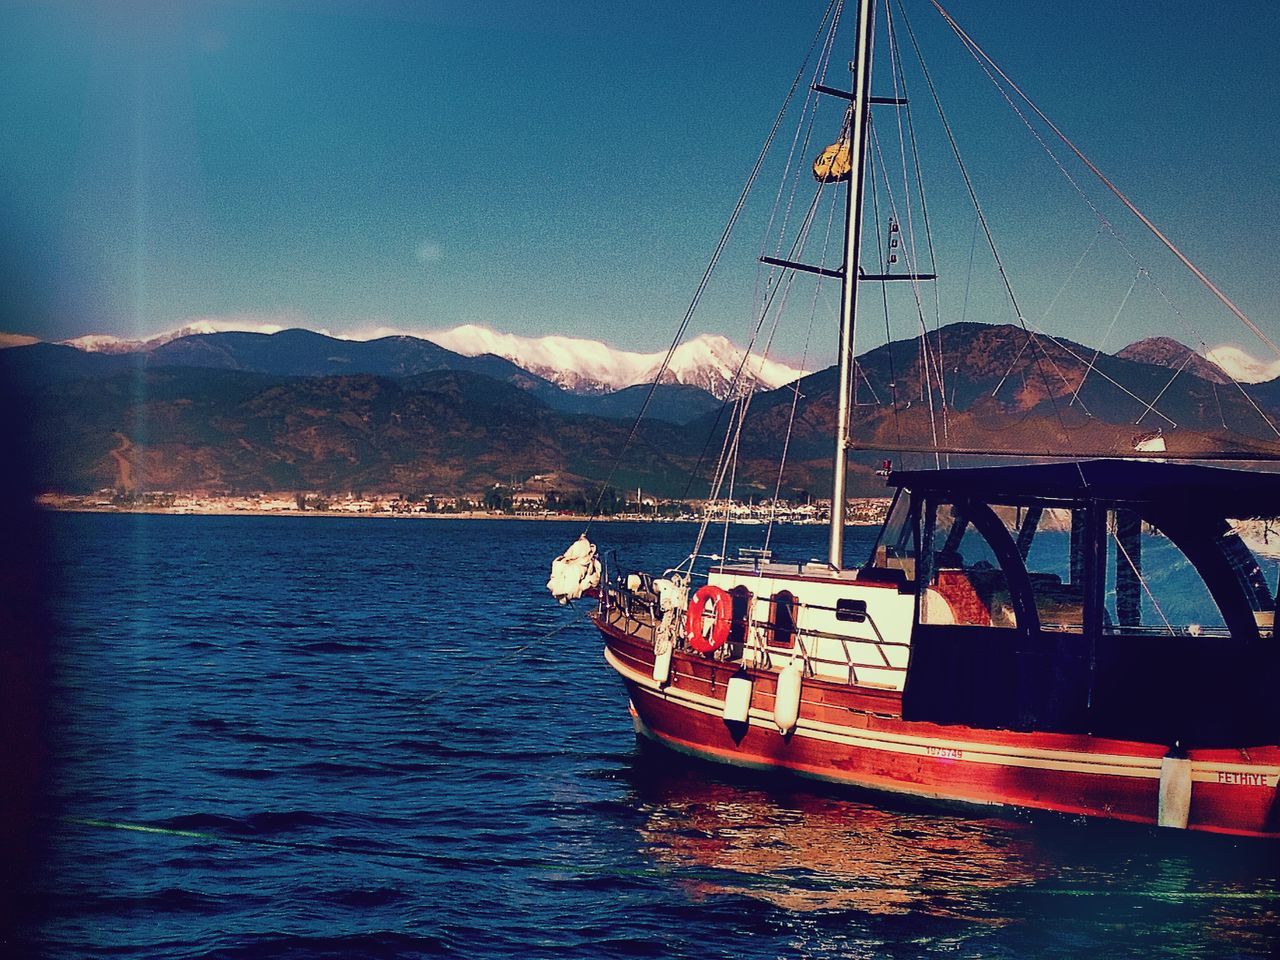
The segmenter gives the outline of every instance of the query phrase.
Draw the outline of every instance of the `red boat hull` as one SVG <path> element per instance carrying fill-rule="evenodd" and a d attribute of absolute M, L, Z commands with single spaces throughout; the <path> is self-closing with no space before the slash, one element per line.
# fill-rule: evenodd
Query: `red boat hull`
<path fill-rule="evenodd" d="M 739 665 L 674 653 L 670 681 L 660 685 L 652 678 L 654 655 L 650 644 L 600 620 L 596 622 L 606 641 L 605 659 L 623 677 L 640 733 L 681 753 L 736 766 L 783 771 L 835 783 L 938 799 L 988 805 L 1004 805 L 1151 824 L 1158 823 L 1164 746 L 1079 735 L 988 730 L 902 720 L 900 693 L 806 678 L 797 729 L 785 737 L 773 722 L 776 673 L 766 670 L 745 671 L 753 679 L 750 716 L 746 723 L 725 722 L 723 706 L 729 678 L 744 671 Z M 1189 829 L 1280 839 L 1280 747 L 1192 751 Z"/>

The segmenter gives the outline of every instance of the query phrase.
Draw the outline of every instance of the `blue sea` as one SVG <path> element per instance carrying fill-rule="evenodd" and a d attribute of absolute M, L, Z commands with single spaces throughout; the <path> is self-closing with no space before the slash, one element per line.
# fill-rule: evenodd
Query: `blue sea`
<path fill-rule="evenodd" d="M 236 958 L 582 957 L 799 958 L 1274 957 L 1280 938 L 1280 851 L 1271 845 L 1040 816 L 975 814 L 733 775 L 638 747 L 622 693 L 580 608 L 558 607 L 543 590 L 550 561 L 580 533 L 581 524 L 554 522 L 54 514 L 48 517 L 55 571 L 52 742 L 58 761 L 46 810 L 49 848 L 28 905 L 19 953 L 32 956 L 229 960 Z M 624 568 L 664 568 L 689 552 L 692 526 L 596 523 L 590 534 Z M 808 526 L 775 533 L 775 553 L 803 559 L 825 552 L 825 530 Z M 868 532 L 857 533 L 850 551 L 866 550 Z"/>

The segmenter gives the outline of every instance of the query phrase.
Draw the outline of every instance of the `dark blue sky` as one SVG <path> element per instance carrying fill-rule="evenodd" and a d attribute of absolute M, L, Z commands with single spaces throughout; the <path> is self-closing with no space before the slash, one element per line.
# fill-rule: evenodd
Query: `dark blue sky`
<path fill-rule="evenodd" d="M 724 3 L 436 2 L 9 3 L 0 8 L 0 188 L 13 235 L 42 281 L 20 333 L 60 339 L 90 333 L 148 336 L 199 317 L 294 323 L 345 333 L 384 327 L 416 333 L 472 321 L 516 333 L 598 337 L 628 348 L 659 350 L 674 330 L 825 4 L 812 0 Z M 1219 8 L 1183 0 L 1031 3 L 951 0 L 949 10 L 1070 136 L 1260 324 L 1276 335 L 1280 237 L 1274 152 L 1278 127 L 1273 8 L 1258 3 Z M 1228 315 L 1178 278 L 1174 265 L 1111 207 L 1105 207 L 1176 302 L 1172 312 L 1144 280 L 1125 298 L 1137 269 L 1108 239 L 1092 244 L 1097 223 L 990 89 L 927 3 L 907 2 L 926 52 L 1028 319 L 1064 335 L 1110 348 L 1162 331 L 1190 343 L 1235 341 L 1263 355 Z M 997 286 L 968 272 L 974 215 L 954 186 L 930 196 L 944 275 L 944 319 L 1009 319 Z M 765 211 L 748 217 L 697 327 L 744 338 Z M 925 89 L 910 90 L 927 157 L 955 180 Z M 804 318 L 797 333 L 779 335 L 776 353 L 795 360 L 804 349 Z M 811 350 L 829 357 L 831 335 L 823 330 Z M 822 143 L 840 121 L 828 106 Z M 1081 256 L 1085 261 L 1056 302 L 1055 296 Z M 914 333 L 910 315 L 894 336 Z M 761 186 L 767 207 L 777 182 Z M 1106 332 L 1122 302 L 1117 332 Z M 979 248 L 974 271 L 990 263 Z"/>

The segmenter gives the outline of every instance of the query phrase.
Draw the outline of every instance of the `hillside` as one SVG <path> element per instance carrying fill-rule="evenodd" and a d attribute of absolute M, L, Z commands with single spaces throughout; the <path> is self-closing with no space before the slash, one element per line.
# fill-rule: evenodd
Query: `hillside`
<path fill-rule="evenodd" d="M 95 354 L 43 343 L 0 351 L 0 376 L 20 391 L 12 414 L 28 420 L 41 441 L 40 480 L 47 489 L 76 492 L 121 485 L 141 489 L 326 490 L 370 489 L 458 494 L 540 473 L 557 473 L 585 486 L 606 477 L 649 390 L 644 386 L 596 397 L 570 393 L 497 357 L 466 358 L 412 337 L 357 343 L 299 331 L 274 334 L 215 334 L 177 339 L 145 354 Z M 973 451 L 1125 453 L 1139 434 L 1160 430 L 1173 454 L 1207 450 L 1275 452 L 1275 434 L 1267 421 L 1280 411 L 1280 387 L 1274 382 L 1245 388 L 1201 378 L 1182 368 L 1103 354 L 1066 340 L 1030 339 L 1020 328 L 971 324 L 951 325 L 929 336 L 930 355 L 942 359 L 925 367 L 918 339 L 889 343 L 860 357 L 853 427 L 854 493 L 882 490 L 873 470 L 886 448 L 919 449 L 937 442 Z M 829 481 L 837 374 L 833 367 L 753 398 L 741 442 L 739 492 L 772 491 L 777 457 L 794 411 L 784 488 L 822 496 Z M 613 482 L 671 495 L 701 492 L 729 421 L 720 403 L 694 386 L 667 385 L 657 389 L 646 420 Z M 933 458 L 891 452 L 896 462 L 917 465 Z M 687 480 L 697 463 L 702 485 Z"/>
<path fill-rule="evenodd" d="M 38 473 L 46 488 L 75 493 L 122 485 L 137 489 L 308 490 L 332 491 L 393 489 L 417 492 L 467 492 L 546 471 L 592 478 L 624 441 L 630 426 L 622 421 L 559 413 L 513 387 L 476 374 L 444 370 L 402 380 L 368 375 L 311 378 L 283 377 L 226 370 L 160 368 L 105 378 L 76 381 L 27 397 L 34 433 L 44 439 Z M 654 420 L 640 434 L 648 459 L 646 476 L 669 476 L 682 482 L 688 470 L 677 427 Z"/>

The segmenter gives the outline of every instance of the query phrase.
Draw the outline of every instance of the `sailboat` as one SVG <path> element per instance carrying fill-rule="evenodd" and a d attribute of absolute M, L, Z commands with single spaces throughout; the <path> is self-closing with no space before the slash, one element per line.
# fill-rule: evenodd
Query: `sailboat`
<path fill-rule="evenodd" d="M 782 563 L 765 550 L 748 551 L 736 561 L 714 555 L 702 570 L 698 552 L 660 576 L 602 570 L 594 548 L 583 543 L 570 553 L 581 571 L 555 592 L 588 591 L 599 600 L 589 615 L 604 641 L 604 658 L 622 681 L 637 735 L 675 751 L 710 762 L 947 803 L 1047 811 L 1215 833 L 1280 839 L 1280 639 L 1275 636 L 1276 585 L 1240 534 L 1240 521 L 1272 523 L 1280 516 L 1280 475 L 1172 460 L 1163 443 L 1141 437 L 1128 457 L 1045 459 L 1011 465 L 951 466 L 939 457 L 929 468 L 882 470 L 892 499 L 885 524 L 868 556 L 846 557 L 844 510 L 855 386 L 854 329 L 859 284 L 895 279 L 859 264 L 871 107 L 899 101 L 871 95 L 874 0 L 860 0 L 849 90 L 814 88 L 849 103 L 842 137 L 814 166 L 817 178 L 847 182 L 843 267 L 834 271 L 779 257 L 762 259 L 784 269 L 840 278 L 840 350 L 828 547 L 826 559 Z M 1174 568 L 1188 575 L 1176 588 L 1160 582 Z"/>

